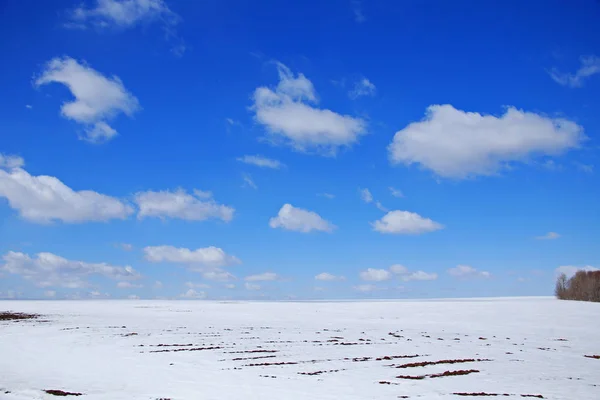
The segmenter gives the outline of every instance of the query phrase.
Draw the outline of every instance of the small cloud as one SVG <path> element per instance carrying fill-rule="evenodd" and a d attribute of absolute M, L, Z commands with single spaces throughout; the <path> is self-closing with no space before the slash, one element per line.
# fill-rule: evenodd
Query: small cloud
<path fill-rule="evenodd" d="M 129 295 L 127 298 L 131 300 L 136 300 L 140 299 L 140 297 L 136 295 Z"/>
<path fill-rule="evenodd" d="M 374 221 L 371 225 L 375 231 L 385 234 L 399 234 L 416 235 L 435 231 L 443 229 L 444 226 L 432 220 L 411 212 L 396 210 L 389 212 L 379 220 Z"/>
<path fill-rule="evenodd" d="M 537 240 L 552 240 L 557 239 L 561 237 L 561 235 L 555 232 L 548 232 L 547 234 L 540 236 L 536 237 Z"/>
<path fill-rule="evenodd" d="M 360 189 L 360 194 L 362 201 L 366 203 L 370 203 L 373 201 L 373 197 L 369 189 L 365 188 L 366 189 Z"/>
<path fill-rule="evenodd" d="M 594 75 L 600 73 L 600 57 L 595 56 L 584 56 L 580 57 L 581 67 L 574 73 L 561 73 L 555 67 L 548 71 L 551 78 L 560 85 L 572 88 L 578 88 L 583 87 L 585 80 Z"/>
<path fill-rule="evenodd" d="M 128 288 L 140 288 L 144 286 L 140 284 L 134 284 L 128 281 L 119 281 L 116 286 L 119 288 L 123 289 Z"/>
<path fill-rule="evenodd" d="M 161 289 L 163 287 L 163 283 L 160 281 L 156 281 L 153 286 L 154 289 Z"/>
<path fill-rule="evenodd" d="M 245 286 L 246 290 L 255 291 L 257 291 L 261 289 L 261 286 L 257 284 L 253 284 L 249 282 L 246 282 L 244 286 Z"/>
<path fill-rule="evenodd" d="M 185 284 L 188 288 L 203 289 L 210 289 L 211 286 L 207 284 L 203 283 L 199 283 L 187 282 Z"/>
<path fill-rule="evenodd" d="M 573 266 L 569 265 L 570 266 L 562 266 L 558 267 L 555 271 L 556 275 L 564 274 L 569 278 L 573 276 L 579 271 L 584 271 L 589 272 L 600 271 L 600 269 L 592 266 L 585 266 L 581 267 L 577 266 Z"/>
<path fill-rule="evenodd" d="M 335 197 L 335 195 L 334 194 L 326 193 L 320 193 L 318 194 L 317 195 L 317 196 L 322 197 L 324 197 L 328 199 L 334 199 Z"/>
<path fill-rule="evenodd" d="M 363 78 L 355 82 L 353 89 L 348 92 L 348 96 L 352 99 L 356 99 L 363 96 L 374 96 L 376 92 L 376 86 L 366 78 Z"/>
<path fill-rule="evenodd" d="M 236 285 L 234 284 L 226 284 L 223 286 L 227 289 L 235 289 L 236 287 Z"/>
<path fill-rule="evenodd" d="M 378 288 L 374 285 L 370 284 L 362 284 L 354 287 L 354 289 L 360 292 L 365 293 L 373 291 L 377 289 Z"/>
<path fill-rule="evenodd" d="M 193 289 L 190 289 L 184 293 L 180 295 L 181 298 L 192 299 L 205 299 L 207 296 L 205 292 L 198 292 Z"/>
<path fill-rule="evenodd" d="M 411 273 L 402 277 L 403 281 L 425 281 L 436 280 L 439 276 L 435 273 L 427 273 L 423 271 L 418 271 Z"/>
<path fill-rule="evenodd" d="M 362 10 L 362 5 L 360 0 L 352 0 L 351 3 L 355 21 L 360 24 L 361 23 L 363 23 L 366 19 L 366 18 Z"/>
<path fill-rule="evenodd" d="M 346 279 L 342 276 L 338 276 L 325 272 L 324 272 L 315 276 L 314 280 L 325 281 L 338 281 Z"/>
<path fill-rule="evenodd" d="M 118 247 L 125 251 L 132 251 L 133 249 L 133 245 L 131 244 L 125 243 L 121 243 L 117 245 L 119 246 Z"/>
<path fill-rule="evenodd" d="M 13 169 L 21 168 L 23 167 L 25 163 L 23 158 L 19 156 L 13 155 L 9 155 L 0 153 L 0 168 L 5 168 L 10 170 Z"/>
<path fill-rule="evenodd" d="M 398 264 L 395 264 L 389 267 L 389 271 L 395 274 L 399 275 L 406 274 L 409 272 L 408 268 L 402 265 Z"/>
<path fill-rule="evenodd" d="M 31 109 L 34 108 L 30 105 L 28 104 L 24 106 L 28 109 Z"/>
<path fill-rule="evenodd" d="M 243 174 L 243 178 L 244 184 L 243 183 L 242 187 L 249 187 L 256 190 L 257 189 L 258 189 L 257 185 L 255 183 L 252 178 L 249 174 Z"/>
<path fill-rule="evenodd" d="M 577 162 L 575 164 L 578 169 L 583 172 L 592 174 L 594 170 L 594 166 L 590 164 L 585 164 Z"/>
<path fill-rule="evenodd" d="M 368 268 L 367 270 L 361 271 L 359 275 L 362 280 L 367 281 L 374 281 L 378 282 L 388 280 L 391 278 L 391 274 L 388 270 L 382 269 L 378 269 Z"/>
<path fill-rule="evenodd" d="M 245 156 L 237 158 L 237 161 L 256 166 L 263 168 L 280 169 L 286 166 L 279 161 L 258 155 L 245 155 Z"/>
<path fill-rule="evenodd" d="M 390 186 L 389 188 L 390 192 L 393 197 L 402 198 L 404 197 L 404 195 L 401 190 L 395 189 L 395 188 Z"/>
<path fill-rule="evenodd" d="M 321 216 L 314 212 L 292 206 L 291 204 L 284 204 L 279 211 L 277 216 L 270 219 L 269 224 L 270 228 L 281 228 L 287 230 L 295 231 L 304 233 L 308 233 L 312 231 L 332 232 L 337 227 L 330 222 L 323 219 Z"/>
<path fill-rule="evenodd" d="M 56 296 L 56 291 L 52 290 L 48 290 L 44 292 L 44 296 L 47 297 L 51 298 Z"/>
<path fill-rule="evenodd" d="M 458 265 L 458 266 L 448 269 L 448 273 L 452 276 L 459 278 L 473 278 L 477 277 L 484 278 L 488 278 L 492 275 L 486 271 L 478 271 L 477 269 L 467 265 Z"/>
<path fill-rule="evenodd" d="M 248 276 L 244 279 L 249 282 L 258 281 L 272 281 L 279 280 L 280 278 L 276 273 L 268 272 L 265 273 L 253 275 Z"/>
<path fill-rule="evenodd" d="M 375 205 L 380 211 L 387 212 L 389 212 L 389 209 L 388 209 L 384 206 L 380 203 L 382 202 L 377 201 L 376 200 Z"/>

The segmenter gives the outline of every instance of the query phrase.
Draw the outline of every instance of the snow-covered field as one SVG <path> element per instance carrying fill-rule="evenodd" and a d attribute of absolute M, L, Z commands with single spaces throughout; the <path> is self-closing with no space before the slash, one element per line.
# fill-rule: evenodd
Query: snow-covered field
<path fill-rule="evenodd" d="M 523 395 L 540 395 L 547 399 L 600 399 L 600 360 L 584 356 L 600 354 L 600 304 L 559 301 L 547 298 L 515 299 L 301 303 L 173 301 L 0 301 L 0 311 L 32 312 L 42 314 L 38 320 L 0 321 L 0 399 L 55 399 L 46 390 L 53 389 L 82 393 L 78 399 L 274 399 L 281 400 L 344 399 L 475 399 L 489 397 L 461 396 L 454 393 L 495 393 L 521 399 Z M 405 364 L 459 359 L 463 362 L 410 366 Z M 466 370 L 464 375 L 434 376 L 440 372 Z"/>

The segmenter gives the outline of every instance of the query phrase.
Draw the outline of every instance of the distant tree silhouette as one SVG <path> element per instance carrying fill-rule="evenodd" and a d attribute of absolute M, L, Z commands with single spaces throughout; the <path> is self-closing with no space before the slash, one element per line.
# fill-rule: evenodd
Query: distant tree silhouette
<path fill-rule="evenodd" d="M 579 271 L 568 280 L 565 274 L 561 274 L 557 279 L 555 289 L 555 294 L 558 299 L 567 300 L 578 300 L 585 301 L 600 302 L 600 271 Z"/>

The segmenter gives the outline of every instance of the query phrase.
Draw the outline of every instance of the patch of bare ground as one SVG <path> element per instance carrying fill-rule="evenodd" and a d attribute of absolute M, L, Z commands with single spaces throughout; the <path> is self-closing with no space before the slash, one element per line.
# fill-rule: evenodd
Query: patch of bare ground
<path fill-rule="evenodd" d="M 46 393 L 51 395 L 58 396 L 80 396 L 83 394 L 81 393 L 73 392 L 69 392 L 60 390 L 48 389 L 50 390 L 45 390 Z"/>
<path fill-rule="evenodd" d="M 274 358 L 278 356 L 274 355 L 266 355 L 268 356 L 263 356 L 247 357 L 243 357 L 233 358 L 232 361 L 237 361 L 250 360 L 261 359 L 270 358 Z"/>
<path fill-rule="evenodd" d="M 316 371 L 312 372 L 298 372 L 298 374 L 303 375 L 311 376 L 320 375 L 326 373 L 332 373 L 341 371 L 340 369 L 337 369 L 333 370 Z"/>
<path fill-rule="evenodd" d="M 254 363 L 243 365 L 247 367 L 267 366 L 274 366 L 291 365 L 295 365 L 299 363 L 297 362 L 276 362 L 268 363 L 270 362 L 267 362 L 263 363 Z"/>
<path fill-rule="evenodd" d="M 458 376 L 481 372 L 478 370 L 470 369 L 472 370 L 466 370 L 446 371 L 442 373 L 434 374 L 429 374 L 413 376 L 409 375 L 402 375 L 395 377 L 401 379 L 408 379 L 419 380 L 427 378 L 434 378 L 452 376 Z"/>
<path fill-rule="evenodd" d="M 387 361 L 395 359 L 415 358 L 420 357 L 429 356 L 427 355 L 421 355 L 415 354 L 417 355 L 405 355 L 389 356 L 385 356 L 376 358 L 376 361 L 380 361 L 387 360 Z"/>
<path fill-rule="evenodd" d="M 222 347 L 218 346 L 214 346 L 210 347 L 206 347 L 186 348 L 171 349 L 159 350 L 154 350 L 148 352 L 150 353 L 155 353 L 172 352 L 193 351 L 200 351 L 213 350 L 222 349 Z"/>
<path fill-rule="evenodd" d="M 417 363 L 409 363 L 396 366 L 394 368 L 405 368 L 422 367 L 431 365 L 446 364 L 452 364 L 463 363 L 474 362 L 493 361 L 489 359 L 454 359 L 452 360 L 426 361 Z"/>
<path fill-rule="evenodd" d="M 157 347 L 190 347 L 195 345 L 193 344 L 189 343 L 191 344 L 164 344 L 152 345 L 150 346 Z"/>
<path fill-rule="evenodd" d="M 35 319 L 39 317 L 41 315 L 35 314 L 30 314 L 17 312 L 3 311 L 5 312 L 0 312 L 0 321 L 19 320 L 24 320 Z"/>
<path fill-rule="evenodd" d="M 475 397 L 496 396 L 511 396 L 510 394 L 504 393 L 503 394 L 497 393 L 476 392 L 471 393 L 463 392 L 456 392 L 452 395 L 468 397 L 470 396 Z"/>
<path fill-rule="evenodd" d="M 278 350 L 269 350 L 257 349 L 255 350 L 249 350 L 237 351 L 227 352 L 231 354 L 250 353 L 275 353 L 280 351 Z"/>
<path fill-rule="evenodd" d="M 600 355 L 584 355 L 584 357 L 589 358 L 596 359 L 600 359 Z"/>

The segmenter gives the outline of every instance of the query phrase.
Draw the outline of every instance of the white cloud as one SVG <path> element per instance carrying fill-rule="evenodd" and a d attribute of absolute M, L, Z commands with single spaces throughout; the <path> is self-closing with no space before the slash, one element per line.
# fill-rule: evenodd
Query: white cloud
<path fill-rule="evenodd" d="M 363 78 L 355 82 L 353 89 L 348 92 L 348 96 L 352 99 L 356 99 L 362 96 L 374 96 L 376 93 L 376 89 L 375 85 L 366 78 Z"/>
<path fill-rule="evenodd" d="M 387 212 L 389 212 L 389 208 L 388 210 L 385 206 L 383 206 L 381 202 L 377 201 L 376 200 L 375 205 L 380 211 Z"/>
<path fill-rule="evenodd" d="M 90 67 L 79 63 L 74 59 L 67 57 L 55 58 L 48 62 L 43 72 L 35 81 L 36 87 L 51 83 L 60 83 L 66 86 L 74 97 L 74 101 L 62 103 L 61 112 L 63 116 L 84 125 L 85 129 L 84 139 L 94 143 L 105 142 L 116 136 L 117 132 L 106 122 L 121 113 L 131 117 L 140 107 L 137 99 L 125 89 L 120 79 L 116 76 L 108 78 Z"/>
<path fill-rule="evenodd" d="M 273 281 L 278 280 L 281 278 L 275 273 L 269 272 L 265 272 L 267 273 L 264 273 L 253 275 L 248 276 L 244 279 L 249 282 L 258 281 Z"/>
<path fill-rule="evenodd" d="M 432 105 L 427 108 L 425 120 L 412 123 L 396 133 L 388 149 L 391 163 L 408 165 L 417 164 L 432 171 L 440 177 L 460 179 L 478 175 L 493 175 L 511 162 L 526 161 L 531 157 L 543 155 L 548 156 L 558 155 L 570 149 L 578 147 L 585 138 L 582 127 L 566 119 L 552 118 L 529 112 L 525 112 L 512 107 L 507 108 L 505 114 L 499 117 L 458 110 L 451 105 Z"/>
<path fill-rule="evenodd" d="M 255 183 L 252 178 L 249 174 L 244 174 L 242 175 L 244 183 L 242 186 L 243 187 L 249 187 L 256 190 L 258 187 Z"/>
<path fill-rule="evenodd" d="M 134 284 L 128 281 L 119 281 L 116 286 L 119 288 L 123 289 L 126 288 L 140 288 L 144 286 L 140 284 Z"/>
<path fill-rule="evenodd" d="M 324 272 L 315 276 L 315 280 L 324 281 L 338 281 L 346 279 L 342 276 L 338 276 L 325 272 Z"/>
<path fill-rule="evenodd" d="M 13 169 L 18 168 L 22 168 L 24 165 L 24 160 L 22 157 L 13 155 L 7 155 L 0 153 L 0 168 Z"/>
<path fill-rule="evenodd" d="M 290 204 L 284 204 L 279 211 L 277 217 L 270 218 L 269 225 L 272 228 L 280 228 L 288 230 L 306 233 L 313 231 L 331 232 L 337 227 L 320 216 L 317 213 L 303 209 L 294 207 Z"/>
<path fill-rule="evenodd" d="M 473 267 L 466 265 L 459 265 L 455 267 L 448 269 L 448 273 L 452 276 L 460 278 L 473 278 L 475 277 L 488 278 L 492 275 L 486 271 L 480 271 Z"/>
<path fill-rule="evenodd" d="M 166 217 L 194 221 L 201 221 L 213 218 L 219 219 L 228 222 L 232 220 L 235 209 L 231 207 L 220 204 L 210 197 L 209 192 L 194 190 L 194 194 L 188 194 L 184 189 L 178 189 L 174 191 L 148 191 L 135 194 L 134 201 L 139 206 L 138 218 L 151 217 L 165 218 Z"/>
<path fill-rule="evenodd" d="M 125 243 L 121 243 L 118 245 L 122 250 L 127 251 L 132 251 L 133 249 L 133 245 L 131 244 Z"/>
<path fill-rule="evenodd" d="M 403 281 L 414 281 L 412 280 L 421 281 L 425 281 L 436 280 L 439 276 L 435 273 L 427 273 L 423 271 L 417 271 L 412 273 L 411 273 L 402 277 Z"/>
<path fill-rule="evenodd" d="M 408 268 L 402 265 L 398 264 L 395 264 L 389 267 L 389 271 L 395 274 L 399 275 L 406 274 L 409 272 Z"/>
<path fill-rule="evenodd" d="M 46 297 L 50 297 L 51 298 L 56 296 L 56 291 L 52 290 L 48 290 L 44 292 L 44 296 Z"/>
<path fill-rule="evenodd" d="M 195 250 L 191 250 L 187 248 L 178 248 L 168 245 L 160 246 L 148 246 L 143 249 L 144 255 L 146 260 L 156 263 L 161 262 L 166 262 L 187 264 L 191 266 L 217 268 L 242 263 L 237 257 L 230 255 L 220 248 L 212 246 L 204 248 L 199 248 Z"/>
<path fill-rule="evenodd" d="M 211 287 L 210 285 L 203 283 L 186 282 L 185 285 L 189 288 L 206 289 L 210 289 Z"/>
<path fill-rule="evenodd" d="M 154 285 L 153 286 L 154 289 L 159 289 L 163 288 L 163 283 L 160 281 L 155 281 Z"/>
<path fill-rule="evenodd" d="M 34 108 L 30 105 L 28 104 L 24 106 L 28 109 L 31 109 Z"/>
<path fill-rule="evenodd" d="M 360 192 L 361 200 L 365 202 L 366 203 L 370 203 L 373 201 L 373 197 L 369 189 L 365 188 L 366 189 L 360 189 Z"/>
<path fill-rule="evenodd" d="M 536 239 L 541 240 L 551 240 L 560 238 L 561 235 L 555 232 L 548 232 L 547 234 L 540 236 L 536 237 Z"/>
<path fill-rule="evenodd" d="M 272 159 L 268 158 L 258 155 L 246 155 L 237 159 L 237 161 L 256 166 L 263 168 L 278 169 L 284 168 L 285 166 L 284 164 L 277 160 Z"/>
<path fill-rule="evenodd" d="M 600 269 L 592 266 L 583 266 L 581 267 L 568 265 L 570 266 L 562 266 L 558 267 L 555 271 L 556 275 L 564 274 L 569 278 L 573 276 L 579 271 L 600 271 Z"/>
<path fill-rule="evenodd" d="M 275 142 L 281 142 L 300 151 L 309 151 L 314 150 L 322 154 L 335 155 L 340 147 L 348 147 L 357 142 L 359 137 L 366 133 L 366 124 L 364 120 L 346 115 L 341 115 L 330 110 L 317 108 L 312 105 L 318 103 L 317 95 L 311 81 L 301 74 L 296 77 L 285 65 L 278 63 L 279 82 L 275 90 L 265 87 L 260 87 L 256 89 L 253 96 L 254 104 L 255 120 L 266 128 L 270 139 Z"/>
<path fill-rule="evenodd" d="M 582 87 L 586 79 L 596 74 L 600 74 L 600 57 L 594 56 L 580 56 L 581 67 L 573 74 L 560 72 L 555 68 L 548 71 L 549 74 L 553 80 L 561 85 L 573 88 Z"/>
<path fill-rule="evenodd" d="M 192 299 L 205 299 L 207 296 L 205 292 L 197 292 L 197 291 L 193 289 L 189 289 L 184 293 L 180 295 L 181 298 Z"/>
<path fill-rule="evenodd" d="M 89 26 L 93 26 L 102 29 L 120 29 L 132 27 L 139 24 L 157 21 L 163 23 L 167 32 L 173 34 L 172 27 L 180 21 L 180 17 L 169 8 L 164 0 L 95 0 L 94 7 L 87 8 L 82 5 L 70 11 L 70 21 L 65 27 L 84 29 Z"/>
<path fill-rule="evenodd" d="M 227 289 L 235 289 L 236 287 L 236 285 L 234 284 L 226 284 L 223 286 Z"/>
<path fill-rule="evenodd" d="M 261 289 L 261 286 L 256 284 L 253 284 L 249 282 L 246 282 L 244 286 L 248 290 L 256 291 Z"/>
<path fill-rule="evenodd" d="M 139 300 L 140 298 L 139 296 L 131 294 L 132 295 L 129 295 L 128 294 L 127 299 L 132 300 Z"/>
<path fill-rule="evenodd" d="M 17 210 L 22 217 L 32 222 L 47 223 L 58 220 L 67 223 L 80 223 L 88 221 L 107 221 L 111 219 L 124 219 L 133 212 L 132 208 L 119 199 L 88 190 L 75 191 L 54 177 L 41 175 L 33 176 L 21 168 L 14 168 L 8 171 L 0 169 L 0 197 L 6 198 L 11 208 Z"/>
<path fill-rule="evenodd" d="M 354 287 L 354 289 L 360 292 L 366 293 L 369 292 L 376 290 L 378 288 L 374 285 L 370 284 L 362 284 Z"/>
<path fill-rule="evenodd" d="M 104 263 L 91 263 L 69 260 L 54 254 L 46 252 L 37 253 L 35 257 L 19 252 L 10 251 L 1 257 L 4 264 L 0 265 L 0 271 L 18 275 L 40 287 L 55 287 L 78 288 L 89 286 L 87 279 L 90 276 L 101 276 L 115 280 L 136 280 L 142 276 L 130 266 L 115 266 Z"/>
<path fill-rule="evenodd" d="M 376 282 L 382 281 L 389 280 L 392 275 L 388 270 L 382 269 L 378 269 L 368 268 L 367 270 L 361 271 L 359 275 L 362 280 L 369 281 L 378 281 Z"/>
<path fill-rule="evenodd" d="M 413 235 L 436 231 L 444 228 L 444 226 L 436 222 L 412 212 L 396 210 L 389 212 L 379 220 L 372 223 L 373 229 L 378 232 L 386 234 L 413 234 Z"/>
<path fill-rule="evenodd" d="M 594 169 L 594 166 L 590 164 L 585 164 L 577 162 L 575 164 L 578 169 L 583 172 L 589 173 L 593 173 Z"/>
<path fill-rule="evenodd" d="M 389 189 L 392 196 L 399 198 L 403 198 L 404 196 L 404 195 L 401 190 L 395 189 L 395 188 L 390 186 Z"/>
<path fill-rule="evenodd" d="M 235 280 L 236 278 L 233 274 L 229 273 L 229 272 L 218 269 L 212 269 L 214 270 L 209 270 L 202 273 L 202 277 L 207 280 L 218 281 L 224 281 Z"/>

